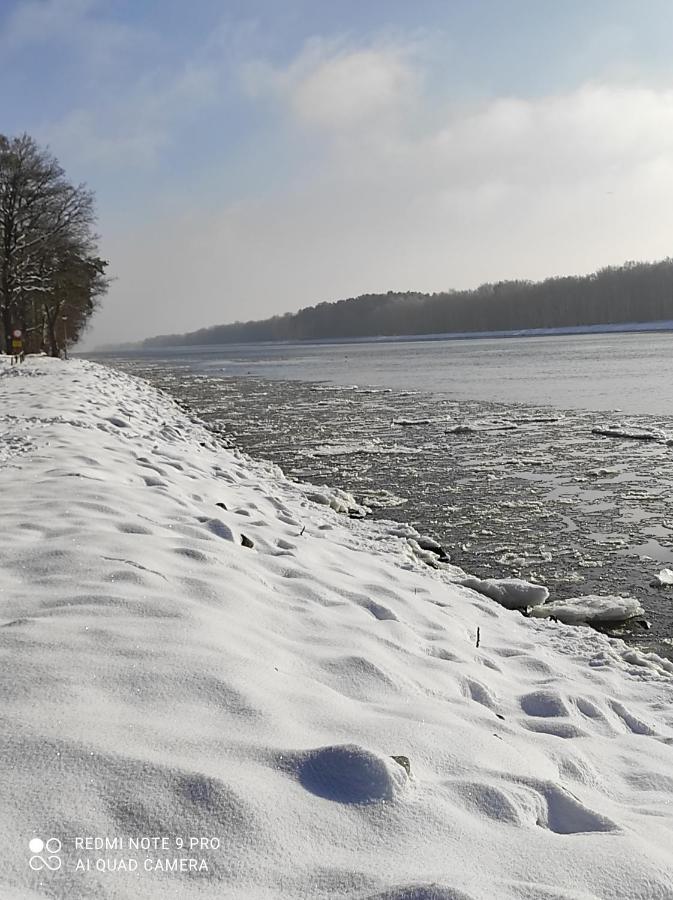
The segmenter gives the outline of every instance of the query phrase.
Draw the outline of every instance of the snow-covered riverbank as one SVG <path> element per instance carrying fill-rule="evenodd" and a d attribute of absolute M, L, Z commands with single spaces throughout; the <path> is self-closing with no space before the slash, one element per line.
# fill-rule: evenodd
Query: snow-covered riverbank
<path fill-rule="evenodd" d="M 311 490 L 284 479 L 278 471 L 228 450 L 145 383 L 89 363 L 31 359 L 16 370 L 0 357 L 0 636 L 2 640 L 2 896 L 76 898 L 416 898 L 673 898 L 673 679 L 663 666 L 590 631 L 522 617 L 426 568 L 395 525 L 354 522 L 307 498 Z"/>

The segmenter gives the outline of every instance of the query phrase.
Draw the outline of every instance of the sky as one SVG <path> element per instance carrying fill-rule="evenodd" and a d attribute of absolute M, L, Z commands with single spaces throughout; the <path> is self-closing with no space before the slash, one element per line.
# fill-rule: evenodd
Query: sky
<path fill-rule="evenodd" d="M 671 256 L 673 229 L 673 3 L 661 0 L 338 0 L 0 0 L 0 134 L 28 133 L 56 155 L 72 182 L 85 182 L 96 192 L 101 248 L 114 280 L 85 340 L 87 347 L 263 317 L 330 300 L 389 290 L 443 291 L 497 280 L 589 272 L 606 265 Z"/>

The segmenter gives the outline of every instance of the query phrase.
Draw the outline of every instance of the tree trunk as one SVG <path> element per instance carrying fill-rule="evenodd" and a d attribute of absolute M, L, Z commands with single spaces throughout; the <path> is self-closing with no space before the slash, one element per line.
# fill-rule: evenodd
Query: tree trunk
<path fill-rule="evenodd" d="M 5 350 L 8 355 L 11 354 L 12 349 L 11 345 L 12 335 L 12 330 L 11 315 L 9 309 L 6 307 L 2 307 L 2 322 L 4 334 Z"/>
<path fill-rule="evenodd" d="M 57 317 L 55 314 L 53 317 L 49 315 L 49 311 L 45 307 L 45 313 L 49 344 L 49 354 L 53 357 L 59 357 L 59 349 L 56 336 L 56 325 Z"/>

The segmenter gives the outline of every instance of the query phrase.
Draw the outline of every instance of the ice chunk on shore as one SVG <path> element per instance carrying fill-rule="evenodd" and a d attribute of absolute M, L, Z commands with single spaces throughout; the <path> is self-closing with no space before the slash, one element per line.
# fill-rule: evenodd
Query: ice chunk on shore
<path fill-rule="evenodd" d="M 491 598 L 507 609 L 525 609 L 531 606 L 537 606 L 545 602 L 549 595 L 548 589 L 542 585 L 534 584 L 523 579 L 513 578 L 495 579 L 497 578 L 481 579 L 474 576 L 469 576 L 459 583 Z"/>
<path fill-rule="evenodd" d="M 566 624 L 617 624 L 645 614 L 640 602 L 633 598 L 609 595 L 586 595 L 586 596 L 553 601 L 530 609 L 530 616 L 543 618 L 554 617 Z"/>
<path fill-rule="evenodd" d="M 364 517 L 372 511 L 369 508 L 357 503 L 353 495 L 345 491 L 338 489 L 334 489 L 329 491 L 307 490 L 306 495 L 307 499 L 313 502 L 323 505 L 328 506 L 336 512 L 342 514 L 352 514 L 360 517 Z"/>
<path fill-rule="evenodd" d="M 664 587 L 673 586 L 673 570 L 668 568 L 664 568 L 657 574 L 651 583 L 651 586 L 658 587 Z"/>
<path fill-rule="evenodd" d="M 438 568 L 439 559 L 436 553 L 422 547 L 417 539 L 408 538 L 408 543 L 415 556 L 420 559 L 432 568 Z"/>

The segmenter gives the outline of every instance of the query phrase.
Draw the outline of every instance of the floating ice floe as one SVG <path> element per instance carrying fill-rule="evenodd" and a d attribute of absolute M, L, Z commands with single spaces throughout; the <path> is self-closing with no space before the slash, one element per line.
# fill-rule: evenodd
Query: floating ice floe
<path fill-rule="evenodd" d="M 480 579 L 475 576 L 469 576 L 460 582 L 461 585 L 472 589 L 494 600 L 504 607 L 511 610 L 524 609 L 544 603 L 549 596 L 549 591 L 545 586 L 529 582 L 522 579 L 514 578 L 497 579 L 497 578 Z"/>
<path fill-rule="evenodd" d="M 581 624 L 616 624 L 624 622 L 635 617 L 644 615 L 644 611 L 639 601 L 633 598 L 609 595 L 587 595 L 581 597 L 557 600 L 534 607 L 528 612 L 531 616 L 541 618 L 553 617 L 566 624 L 572 625 Z"/>
<path fill-rule="evenodd" d="M 599 426 L 592 428 L 592 433 L 598 435 L 616 438 L 649 441 L 662 441 L 666 440 L 667 436 L 664 432 L 653 429 L 645 429 L 633 428 L 629 426 L 624 426 L 620 423 L 616 423 L 608 426 Z"/>
<path fill-rule="evenodd" d="M 311 457 L 325 457 L 355 455 L 412 455 L 420 453 L 420 449 L 396 445 L 385 445 L 378 439 L 374 438 L 370 440 L 358 441 L 346 441 L 339 443 L 321 445 L 312 450 L 305 451 L 303 455 Z"/>
<path fill-rule="evenodd" d="M 543 548 L 540 548 L 538 553 L 534 554 L 522 553 L 518 552 L 512 548 L 496 548 L 494 552 L 499 554 L 496 558 L 496 562 L 503 566 L 516 567 L 538 565 L 542 563 L 548 563 L 553 561 L 553 557 L 551 553 Z"/>
<path fill-rule="evenodd" d="M 407 419 L 408 418 L 397 418 L 392 421 L 392 425 L 397 426 L 418 426 L 431 424 L 432 420 L 429 418 Z"/>
<path fill-rule="evenodd" d="M 651 586 L 658 587 L 664 587 L 673 586 L 673 570 L 668 568 L 664 568 L 657 574 L 651 583 Z"/>
<path fill-rule="evenodd" d="M 392 388 L 360 388 L 356 386 L 354 389 L 355 393 L 364 394 L 373 394 L 388 393 L 392 393 Z"/>
<path fill-rule="evenodd" d="M 462 423 L 445 430 L 445 434 L 462 434 L 483 432 L 516 430 L 519 426 L 513 422 L 492 423 L 490 422 L 475 422 L 473 423 Z"/>
<path fill-rule="evenodd" d="M 520 424 L 554 423 L 560 422 L 565 419 L 564 415 L 533 415 L 518 417 L 513 421 Z"/>
<path fill-rule="evenodd" d="M 363 505 L 373 508 L 393 508 L 401 506 L 408 502 L 408 498 L 404 498 L 397 495 L 384 489 L 379 490 L 371 490 L 362 496 Z"/>

